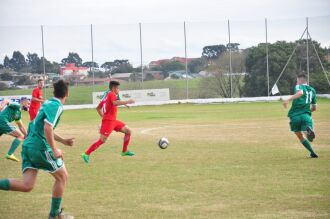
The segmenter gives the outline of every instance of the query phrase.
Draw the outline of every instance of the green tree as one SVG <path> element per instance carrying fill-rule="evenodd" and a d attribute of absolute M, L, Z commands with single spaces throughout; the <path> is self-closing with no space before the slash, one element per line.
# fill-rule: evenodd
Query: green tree
<path fill-rule="evenodd" d="M 169 71 L 173 71 L 184 70 L 185 69 L 185 65 L 183 63 L 176 61 L 173 61 L 165 63 L 160 66 L 160 70 L 166 73 L 171 72 Z"/>
<path fill-rule="evenodd" d="M 219 44 L 221 45 L 215 45 L 205 46 L 203 49 L 202 53 L 202 57 L 206 58 L 207 60 L 214 59 L 215 59 L 221 56 L 221 54 L 227 51 L 227 47 L 225 45 Z"/>
<path fill-rule="evenodd" d="M 203 89 L 202 96 L 207 98 L 216 96 L 220 97 L 224 97 L 226 98 L 231 96 L 231 92 L 230 85 L 231 87 L 229 71 L 230 66 L 229 63 L 230 56 L 229 52 L 225 52 L 217 59 L 213 61 L 209 65 L 206 70 L 209 74 L 209 77 L 203 78 L 201 81 L 201 86 Z M 232 66 L 232 73 L 240 73 L 245 72 L 245 62 L 244 64 L 245 55 L 244 53 L 234 52 L 231 54 Z M 232 77 L 232 83 L 233 87 L 232 88 L 233 97 L 240 96 L 242 91 L 241 83 L 242 75 L 233 74 Z"/>
<path fill-rule="evenodd" d="M 36 53 L 28 53 L 27 56 L 27 64 L 29 67 L 31 72 L 34 73 L 41 73 L 40 68 L 39 69 L 41 62 L 41 60 Z"/>
<path fill-rule="evenodd" d="M 101 68 L 107 69 L 106 70 L 111 72 L 111 71 L 115 70 L 113 69 L 117 67 L 116 66 L 114 62 L 109 61 L 104 63 L 101 65 Z"/>
<path fill-rule="evenodd" d="M 206 59 L 204 58 L 193 59 L 188 65 L 188 68 L 189 72 L 194 73 L 199 73 L 201 71 L 205 70 L 207 68 L 208 64 Z"/>
<path fill-rule="evenodd" d="M 98 63 L 90 61 L 86 62 L 85 61 L 82 65 L 82 66 L 90 68 L 94 67 L 97 68 L 99 67 Z"/>
<path fill-rule="evenodd" d="M 133 67 L 129 62 L 128 60 L 124 59 L 122 60 L 114 60 L 114 62 L 113 62 L 115 67 L 114 68 L 111 72 L 115 74 L 116 73 L 128 73 L 133 72 L 134 68 Z"/>
<path fill-rule="evenodd" d="M 4 81 L 11 81 L 13 78 L 12 74 L 8 72 L 3 72 L 5 73 L 0 74 L 0 79 Z"/>
<path fill-rule="evenodd" d="M 296 46 L 296 43 L 299 43 L 296 51 L 280 79 L 277 84 L 282 95 L 283 94 L 292 94 L 294 85 L 296 84 L 296 75 L 302 72 L 306 72 L 306 40 L 291 42 L 279 41 L 273 44 L 269 44 L 269 65 L 270 87 L 274 84 L 290 56 Z M 245 78 L 244 95 L 247 96 L 267 96 L 268 92 L 267 90 L 266 59 L 265 44 L 259 44 L 258 46 L 250 48 L 245 61 L 248 74 Z M 317 92 L 323 89 L 321 79 L 319 75 L 322 71 L 316 54 L 310 42 L 309 55 L 310 77 L 311 77 L 310 84 L 316 88 Z M 319 42 L 313 41 L 314 44 L 323 64 L 326 65 L 327 63 L 325 59 L 325 50 L 321 48 Z M 326 80 L 324 76 L 322 80 Z"/>
<path fill-rule="evenodd" d="M 78 67 L 82 66 L 82 60 L 79 55 L 78 53 L 70 52 L 67 58 L 64 58 L 61 60 L 62 64 L 66 64 L 73 63 Z"/>
<path fill-rule="evenodd" d="M 4 61 L 4 68 L 12 69 L 11 63 L 9 57 L 7 56 L 5 56 Z"/>
<path fill-rule="evenodd" d="M 10 60 L 11 66 L 14 68 L 12 69 L 18 72 L 23 68 L 27 66 L 24 55 L 20 52 L 18 51 L 14 51 L 13 54 L 12 59 Z"/>

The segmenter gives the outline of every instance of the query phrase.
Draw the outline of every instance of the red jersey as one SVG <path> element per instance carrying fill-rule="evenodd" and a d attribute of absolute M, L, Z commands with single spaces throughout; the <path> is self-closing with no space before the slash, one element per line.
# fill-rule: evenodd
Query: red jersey
<path fill-rule="evenodd" d="M 41 89 L 38 87 L 37 87 L 33 89 L 32 96 L 33 97 L 40 99 L 42 99 L 43 94 L 42 93 L 42 89 Z M 30 107 L 31 108 L 38 110 L 39 110 L 41 103 L 42 102 L 39 102 L 31 100 Z"/>
<path fill-rule="evenodd" d="M 103 120 L 116 120 L 117 114 L 117 106 L 113 104 L 113 100 L 114 101 L 118 100 L 117 95 L 113 92 L 109 92 L 105 98 L 100 102 L 98 106 L 101 107 L 102 107 L 103 116 Z"/>

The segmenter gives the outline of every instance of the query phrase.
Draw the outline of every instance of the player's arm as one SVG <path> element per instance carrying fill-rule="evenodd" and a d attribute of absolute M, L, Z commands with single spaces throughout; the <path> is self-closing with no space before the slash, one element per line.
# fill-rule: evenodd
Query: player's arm
<path fill-rule="evenodd" d="M 24 139 L 27 135 L 27 133 L 22 121 L 21 120 L 17 120 L 19 121 L 16 121 L 16 123 L 18 126 L 21 132 L 23 133 L 24 137 Z"/>
<path fill-rule="evenodd" d="M 311 112 L 312 112 L 316 111 L 317 107 L 317 102 L 316 93 L 314 89 L 311 103 Z"/>
<path fill-rule="evenodd" d="M 32 97 L 32 101 L 37 102 L 43 102 L 44 100 L 40 98 L 34 97 Z"/>
<path fill-rule="evenodd" d="M 63 156 L 63 151 L 57 148 L 56 149 L 55 140 L 54 131 L 52 125 L 46 122 L 45 121 L 44 127 L 44 131 L 46 139 L 53 152 L 54 156 L 57 158 L 59 158 Z"/>
<path fill-rule="evenodd" d="M 283 100 L 283 105 L 286 109 L 288 104 L 288 103 L 293 100 L 296 99 L 300 98 L 303 94 L 303 91 L 302 90 L 298 90 L 294 95 L 289 96 L 289 98 L 285 100 Z"/>
<path fill-rule="evenodd" d="M 38 91 L 33 91 L 32 95 L 32 99 L 31 97 L 32 101 L 39 102 L 43 102 L 44 100 L 43 101 L 42 96 L 38 96 L 40 95 L 36 92 Z"/>
<path fill-rule="evenodd" d="M 1 112 L 3 108 L 10 103 L 10 100 L 8 99 L 4 99 L 0 104 L 0 110 Z"/>
<path fill-rule="evenodd" d="M 104 115 L 102 110 L 103 104 L 100 103 L 96 108 L 96 110 L 100 116 L 102 118 L 103 118 L 103 114 Z"/>
<path fill-rule="evenodd" d="M 117 100 L 113 101 L 113 104 L 117 106 L 130 104 L 134 104 L 136 102 L 134 100 L 130 99 L 126 101 L 122 100 Z"/>
<path fill-rule="evenodd" d="M 60 136 L 55 133 L 54 132 L 54 137 L 55 141 L 56 141 L 68 146 L 73 146 L 74 140 L 76 138 L 64 138 Z"/>
<path fill-rule="evenodd" d="M 311 112 L 312 112 L 316 111 L 317 107 L 317 105 L 316 104 L 312 104 L 311 107 Z"/>

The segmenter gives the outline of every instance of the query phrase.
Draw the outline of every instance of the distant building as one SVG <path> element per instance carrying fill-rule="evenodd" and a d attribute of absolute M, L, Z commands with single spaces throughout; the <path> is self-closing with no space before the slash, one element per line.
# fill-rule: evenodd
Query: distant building
<path fill-rule="evenodd" d="M 149 64 L 149 68 L 158 67 L 169 62 L 175 61 L 179 62 L 185 65 L 186 59 L 188 64 L 192 61 L 198 58 L 187 58 L 187 59 L 183 57 L 174 57 L 170 59 L 163 59 L 155 61 L 151 61 Z"/>
<path fill-rule="evenodd" d="M 64 76 L 73 75 L 83 75 L 88 76 L 88 72 L 89 68 L 87 67 L 78 67 L 73 63 L 69 63 L 64 66 L 60 67 L 60 75 Z"/>
<path fill-rule="evenodd" d="M 160 59 L 162 60 L 152 61 L 149 63 L 149 68 L 158 67 L 166 63 L 170 62 L 170 59 Z"/>

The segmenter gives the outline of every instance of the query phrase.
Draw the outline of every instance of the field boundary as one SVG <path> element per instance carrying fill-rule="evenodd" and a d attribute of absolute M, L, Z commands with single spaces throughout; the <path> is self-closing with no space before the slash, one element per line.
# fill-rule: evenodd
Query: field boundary
<path fill-rule="evenodd" d="M 281 98 L 285 98 L 288 96 L 273 96 L 271 97 L 257 97 L 235 98 L 221 98 L 199 99 L 183 99 L 179 100 L 157 101 L 152 101 L 138 102 L 130 106 L 156 106 L 174 104 L 205 104 L 228 103 L 249 102 L 260 102 L 277 101 L 281 99 Z M 68 110 L 83 109 L 91 109 L 96 107 L 98 105 L 94 104 L 85 104 L 83 105 L 66 105 L 65 104 L 64 109 Z M 327 98 L 330 98 L 330 94 L 328 95 L 329 97 Z"/>
<path fill-rule="evenodd" d="M 256 97 L 234 98 L 221 98 L 199 99 L 187 99 L 179 100 L 157 101 L 152 101 L 138 102 L 130 106 L 133 106 L 131 107 L 138 106 L 156 106 L 174 104 L 208 104 L 229 103 L 250 102 L 263 102 L 278 101 L 282 98 L 286 98 L 289 96 L 273 96 L 269 97 Z M 86 104 L 82 105 L 65 105 L 64 108 L 66 110 L 89 109 L 93 109 L 96 108 L 97 104 Z M 316 96 L 326 98 L 330 99 L 330 94 L 321 94 Z"/>

